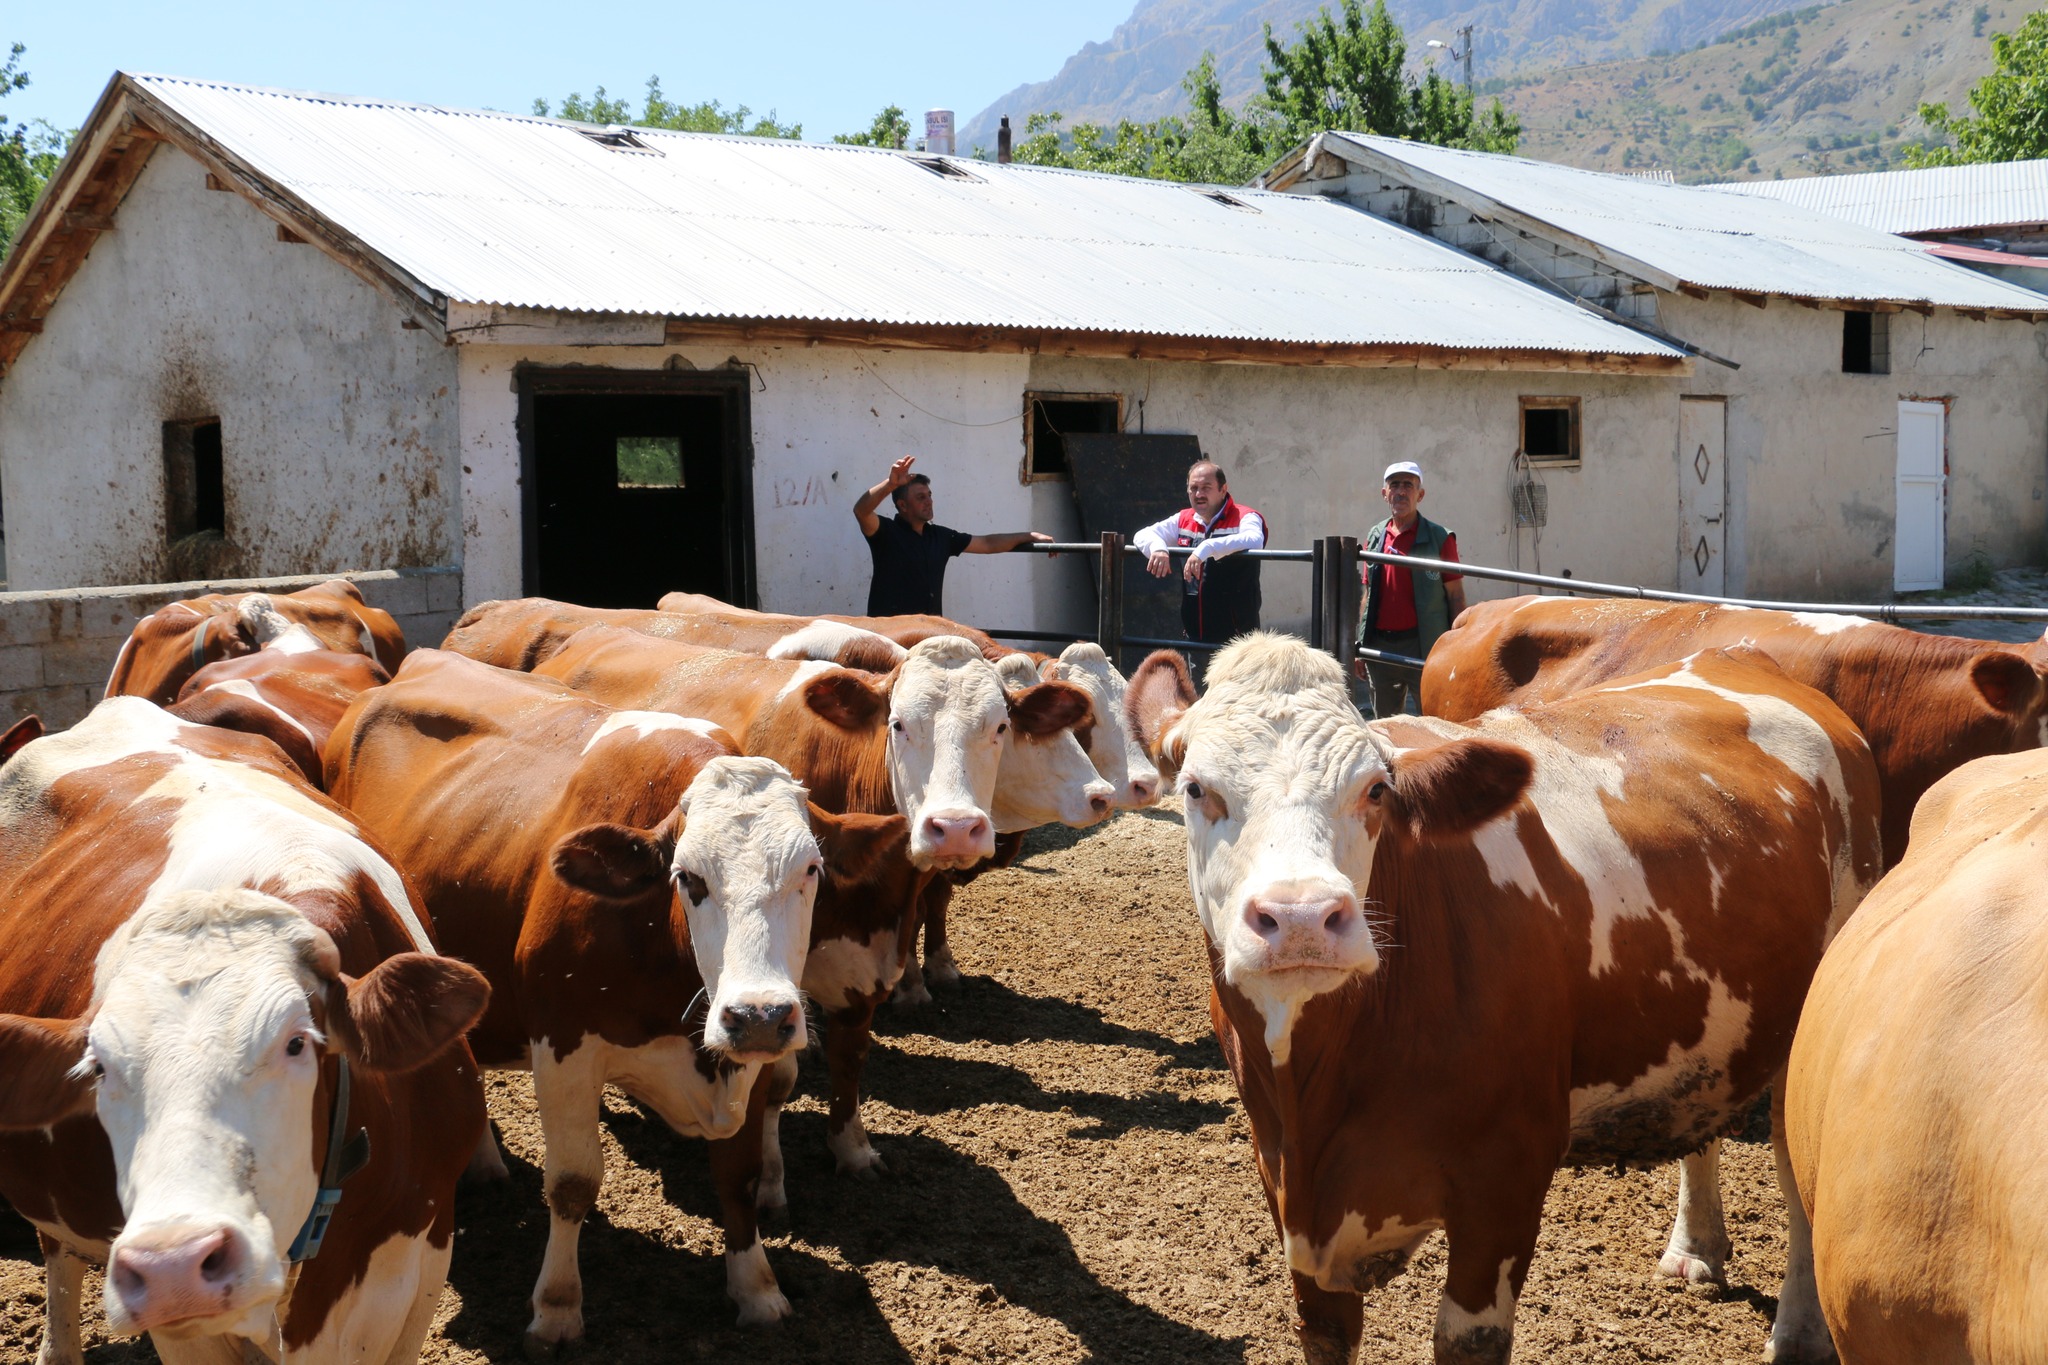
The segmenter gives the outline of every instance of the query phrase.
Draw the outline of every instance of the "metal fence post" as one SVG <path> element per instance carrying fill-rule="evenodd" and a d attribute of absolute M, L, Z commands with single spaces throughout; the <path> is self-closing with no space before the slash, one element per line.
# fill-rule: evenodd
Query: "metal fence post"
<path fill-rule="evenodd" d="M 1100 535 L 1100 554 L 1097 640 L 1113 667 L 1122 669 L 1123 609 L 1124 536 L 1119 532 L 1105 531 Z"/>
<path fill-rule="evenodd" d="M 1356 632 L 1363 591 L 1359 568 L 1360 540 L 1354 536 L 1331 537 L 1331 546 L 1325 557 L 1332 584 L 1329 611 L 1331 619 L 1329 629 L 1333 654 L 1348 676 L 1356 654 Z"/>
<path fill-rule="evenodd" d="M 1329 647 L 1326 635 L 1326 609 L 1328 598 L 1325 561 L 1328 538 L 1319 538 L 1311 545 L 1311 609 L 1309 625 L 1309 643 L 1313 648 L 1322 649 Z"/>

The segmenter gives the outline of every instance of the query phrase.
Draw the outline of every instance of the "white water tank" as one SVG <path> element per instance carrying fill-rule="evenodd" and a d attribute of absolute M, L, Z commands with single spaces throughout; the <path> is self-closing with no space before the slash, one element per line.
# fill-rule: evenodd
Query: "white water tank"
<path fill-rule="evenodd" d="M 946 109 L 931 109 L 926 112 L 924 150 L 930 154 L 951 156 L 956 154 L 954 110 Z"/>

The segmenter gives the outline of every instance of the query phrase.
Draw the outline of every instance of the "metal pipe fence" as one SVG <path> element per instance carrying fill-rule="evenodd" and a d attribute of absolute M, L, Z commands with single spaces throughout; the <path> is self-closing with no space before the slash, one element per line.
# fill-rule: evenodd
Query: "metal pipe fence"
<path fill-rule="evenodd" d="M 1309 549 L 1240 551 L 1254 560 L 1309 564 L 1312 577 L 1309 644 L 1331 653 L 1349 674 L 1354 658 L 1420 672 L 1424 659 L 1356 646 L 1355 635 L 1363 589 L 1358 564 L 1393 564 L 1580 595 L 1859 616 L 1891 624 L 1920 620 L 2014 620 L 2048 622 L 2048 609 L 1946 605 L 1922 603 L 1824 604 L 1721 597 L 1539 574 L 1495 567 L 1365 551 L 1356 536 L 1321 536 Z M 1124 572 L 1130 557 L 1147 555 L 1118 532 L 1104 532 L 1097 543 L 1029 543 L 1016 547 L 1015 553 L 1084 553 L 1097 555 L 1098 609 L 1094 640 L 1121 667 L 1124 647 L 1169 648 L 1206 654 L 1222 646 L 1200 642 L 1129 635 L 1124 628 Z M 1070 643 L 1089 637 L 1057 632 L 987 631 L 994 639 Z M 1176 560 L 1192 555 L 1193 547 L 1169 547 L 1164 552 Z"/>

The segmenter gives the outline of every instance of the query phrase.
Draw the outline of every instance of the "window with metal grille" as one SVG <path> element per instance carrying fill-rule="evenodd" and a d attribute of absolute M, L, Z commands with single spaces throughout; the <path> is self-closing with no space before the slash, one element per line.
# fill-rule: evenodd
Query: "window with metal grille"
<path fill-rule="evenodd" d="M 1026 393 L 1026 452 L 1024 482 L 1070 478 L 1071 467 L 1063 439 L 1069 435 L 1112 435 L 1121 431 L 1122 396 L 1111 394 Z"/>
<path fill-rule="evenodd" d="M 1578 465 L 1581 459 L 1580 428 L 1581 400 L 1576 397 L 1524 396 L 1521 400 L 1521 448 L 1530 464 L 1546 466 Z"/>

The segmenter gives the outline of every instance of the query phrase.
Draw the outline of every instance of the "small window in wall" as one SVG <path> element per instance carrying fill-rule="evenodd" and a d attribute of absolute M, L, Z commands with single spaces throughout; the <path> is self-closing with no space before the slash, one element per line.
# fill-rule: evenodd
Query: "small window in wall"
<path fill-rule="evenodd" d="M 617 486 L 622 489 L 645 488 L 673 489 L 686 487 L 680 436 L 618 436 L 615 441 Z"/>
<path fill-rule="evenodd" d="M 1071 470 L 1063 437 L 1070 435 L 1110 435 L 1122 431 L 1122 397 L 1116 394 L 1026 393 L 1026 439 L 1025 482 L 1069 478 Z"/>
<path fill-rule="evenodd" d="M 1842 371 L 1846 373 L 1883 375 L 1889 373 L 1889 314 L 1857 311 L 1843 313 Z"/>
<path fill-rule="evenodd" d="M 1521 447 L 1531 464 L 1543 466 L 1574 466 L 1580 463 L 1581 400 L 1575 397 L 1524 396 L 1521 400 Z"/>
<path fill-rule="evenodd" d="M 196 420 L 164 423 L 163 434 L 167 525 L 167 540 L 174 542 L 204 531 L 225 537 L 225 492 L 221 422 L 216 416 Z"/>

